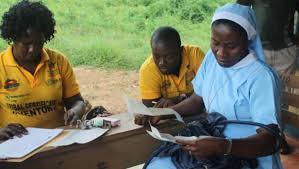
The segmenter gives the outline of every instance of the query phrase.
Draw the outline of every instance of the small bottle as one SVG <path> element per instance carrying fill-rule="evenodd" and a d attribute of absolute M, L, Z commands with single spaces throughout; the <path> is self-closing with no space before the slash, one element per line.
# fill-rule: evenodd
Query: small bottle
<path fill-rule="evenodd" d="M 104 125 L 104 120 L 103 119 L 99 117 L 94 117 L 96 118 L 93 118 L 89 121 L 91 121 L 91 125 L 94 127 L 103 127 Z"/>

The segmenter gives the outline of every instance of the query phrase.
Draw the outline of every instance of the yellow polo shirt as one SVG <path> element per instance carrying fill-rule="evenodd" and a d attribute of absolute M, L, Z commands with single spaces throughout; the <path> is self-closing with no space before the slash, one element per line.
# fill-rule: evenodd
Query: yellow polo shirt
<path fill-rule="evenodd" d="M 12 47 L 10 46 L 0 54 L 0 127 L 4 127 L 10 123 L 19 123 L 27 127 L 35 127 L 52 128 L 64 125 L 64 109 L 63 98 L 67 98 L 79 94 L 79 87 L 76 81 L 74 73 L 70 64 L 66 58 L 62 54 L 47 48 L 43 48 L 41 61 L 38 65 L 33 75 L 22 67 L 17 64 L 12 54 Z"/>
<path fill-rule="evenodd" d="M 203 51 L 198 47 L 193 46 L 189 45 L 183 45 L 182 56 L 182 61 L 180 69 L 179 76 L 173 74 L 167 75 L 162 74 L 159 69 L 155 63 L 152 55 L 148 57 L 142 65 L 140 69 L 139 76 L 139 88 L 140 94 L 142 99 L 156 99 L 161 97 L 166 98 L 171 98 L 179 96 L 182 94 L 193 93 L 193 87 L 191 82 L 193 78 L 194 78 L 199 67 L 202 62 L 204 55 Z"/>

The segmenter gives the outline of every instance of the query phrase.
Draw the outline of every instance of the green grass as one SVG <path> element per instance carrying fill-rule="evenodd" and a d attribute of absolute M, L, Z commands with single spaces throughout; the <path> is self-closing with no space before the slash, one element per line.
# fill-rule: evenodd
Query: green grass
<path fill-rule="evenodd" d="M 57 24 L 55 38 L 45 46 L 56 49 L 62 52 L 68 56 L 74 66 L 85 65 L 110 69 L 138 69 L 141 64 L 150 53 L 149 39 L 152 33 L 157 27 L 166 25 L 175 27 L 180 33 L 183 43 L 198 45 L 205 51 L 209 49 L 210 33 L 210 23 L 211 17 L 216 7 L 227 2 L 233 2 L 233 0 L 132 0 L 45 0 L 43 1 L 50 9 L 54 13 Z M 16 2 L 16 0 L 1 0 L 0 13 L 2 17 L 3 12 L 8 10 L 10 6 Z M 5 49 L 7 45 L 6 41 L 0 40 L 0 50 Z"/>

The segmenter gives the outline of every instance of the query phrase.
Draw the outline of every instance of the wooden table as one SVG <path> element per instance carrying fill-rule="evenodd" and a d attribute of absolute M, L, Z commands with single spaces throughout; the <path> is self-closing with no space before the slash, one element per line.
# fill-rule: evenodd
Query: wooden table
<path fill-rule="evenodd" d="M 37 153 L 28 159 L 20 163 L 2 162 L 0 164 L 0 169 L 122 169 L 134 166 L 145 162 L 155 148 L 159 145 L 160 141 L 154 139 L 146 133 L 144 128 L 134 124 L 132 119 L 129 118 L 126 113 L 115 115 L 115 117 L 121 119 L 121 126 L 110 130 L 106 135 L 86 144 L 81 145 L 77 144 L 52 149 Z M 160 124 L 158 127 L 160 131 L 175 134 L 183 125 L 175 121 L 170 121 Z"/>

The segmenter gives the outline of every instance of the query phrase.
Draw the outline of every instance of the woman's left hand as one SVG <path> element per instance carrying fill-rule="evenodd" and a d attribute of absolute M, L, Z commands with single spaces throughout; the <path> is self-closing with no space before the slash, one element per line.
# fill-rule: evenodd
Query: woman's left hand
<path fill-rule="evenodd" d="M 226 146 L 226 140 L 223 138 L 214 137 L 210 136 L 201 136 L 193 140 L 179 140 L 181 139 L 176 140 L 177 143 L 182 146 L 183 149 L 189 152 L 190 155 L 192 155 L 196 156 L 200 158 L 204 158 L 221 154 L 222 155 L 224 154 Z"/>
<path fill-rule="evenodd" d="M 156 108 L 165 108 L 175 105 L 175 102 L 173 100 L 164 98 L 162 98 L 153 106 Z"/>

